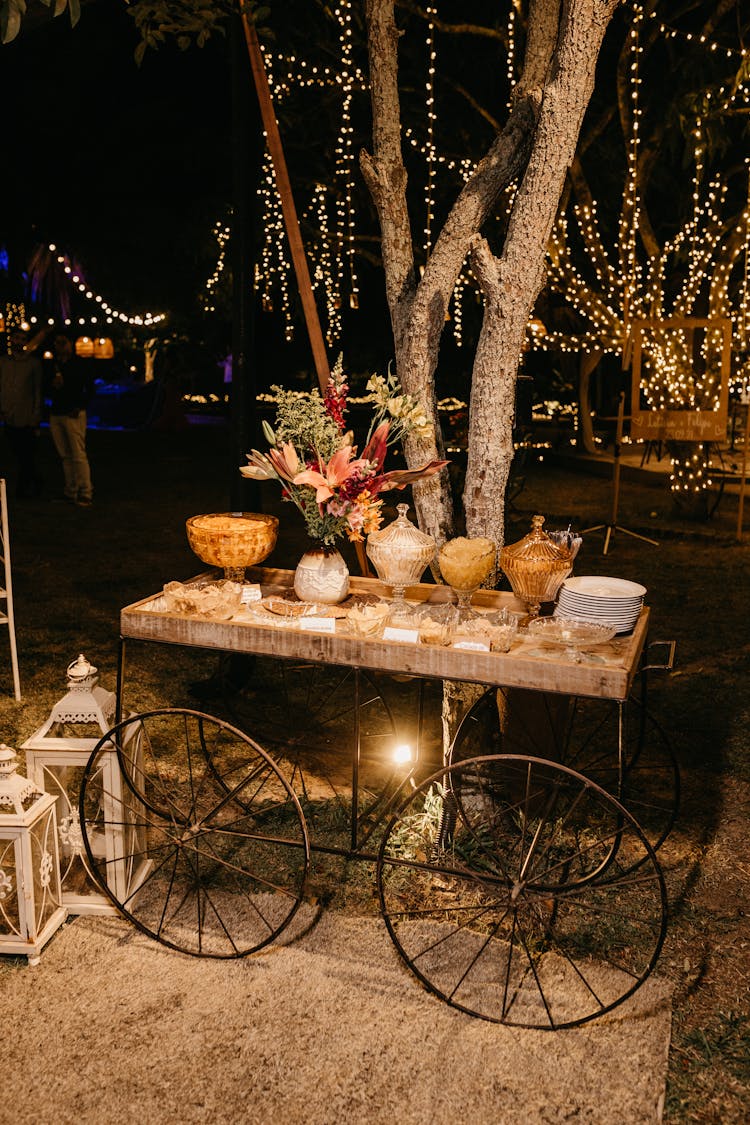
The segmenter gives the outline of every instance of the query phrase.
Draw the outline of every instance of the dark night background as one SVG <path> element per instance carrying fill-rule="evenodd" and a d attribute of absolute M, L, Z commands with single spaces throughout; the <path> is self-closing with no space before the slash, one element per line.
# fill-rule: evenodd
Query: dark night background
<path fill-rule="evenodd" d="M 53 20 L 42 17 L 24 26 L 17 40 L 0 48 L 0 78 L 5 121 L 5 169 L 2 178 L 2 231 L 10 247 L 21 253 L 34 240 L 51 241 L 82 261 L 88 283 L 116 306 L 130 312 L 189 305 L 205 278 L 203 261 L 211 251 L 213 225 L 231 199 L 231 100 L 227 42 L 222 38 L 183 53 L 172 46 L 147 54 L 140 69 L 134 61 L 137 32 L 122 0 L 84 5 L 79 25 L 71 30 L 66 14 Z"/>

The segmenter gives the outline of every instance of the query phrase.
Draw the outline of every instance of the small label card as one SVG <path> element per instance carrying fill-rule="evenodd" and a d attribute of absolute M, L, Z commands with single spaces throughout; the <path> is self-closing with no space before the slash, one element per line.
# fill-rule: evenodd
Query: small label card
<path fill-rule="evenodd" d="M 487 652 L 491 651 L 489 644 L 472 641 L 458 641 L 451 646 L 456 649 Z"/>
<path fill-rule="evenodd" d="M 262 600 L 262 594 L 260 584 L 244 584 L 242 588 L 241 599 L 241 604 L 251 604 Z"/>
<path fill-rule="evenodd" d="M 334 618 L 330 617 L 326 618 L 318 617 L 300 617 L 297 622 L 297 627 L 304 631 L 335 633 L 336 622 Z"/>
<path fill-rule="evenodd" d="M 419 633 L 418 629 L 409 629 L 393 627 L 385 627 L 383 635 L 383 640 L 396 641 L 404 643 L 413 643 L 415 644 L 419 642 Z"/>

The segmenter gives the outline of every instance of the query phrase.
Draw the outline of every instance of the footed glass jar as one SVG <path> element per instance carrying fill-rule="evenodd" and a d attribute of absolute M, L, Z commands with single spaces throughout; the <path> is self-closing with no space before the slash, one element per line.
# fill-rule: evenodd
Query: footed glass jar
<path fill-rule="evenodd" d="M 543 531 L 544 515 L 535 515 L 532 520 L 532 531 L 517 543 L 501 548 L 499 563 L 501 568 L 508 578 L 513 591 L 519 599 L 525 602 L 532 617 L 536 617 L 543 602 L 550 602 L 554 600 L 564 579 L 570 574 L 573 564 L 572 552 L 565 547 L 559 546 Z"/>
<path fill-rule="evenodd" d="M 406 587 L 418 583 L 435 554 L 436 544 L 433 537 L 420 531 L 407 517 L 408 504 L 398 504 L 397 509 L 399 515 L 392 523 L 368 536 L 366 552 L 375 567 L 380 580 L 392 587 L 392 598 L 397 601 L 403 601 Z"/>

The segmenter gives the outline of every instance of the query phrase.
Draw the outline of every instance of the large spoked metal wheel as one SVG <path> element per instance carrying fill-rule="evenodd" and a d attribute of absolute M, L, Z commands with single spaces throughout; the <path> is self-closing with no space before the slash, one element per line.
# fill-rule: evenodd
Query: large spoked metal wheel
<path fill-rule="evenodd" d="M 396 732 L 393 717 L 374 677 L 364 672 L 359 672 L 359 698 L 355 691 L 356 670 L 349 667 L 283 661 L 257 658 L 247 684 L 239 691 L 226 694 L 222 707 L 228 719 L 239 728 L 248 732 L 282 766 L 295 791 L 305 803 L 348 794 L 355 746 L 355 712 L 359 720 L 360 754 L 360 780 L 363 787 L 379 793 L 391 777 Z"/>
<path fill-rule="evenodd" d="M 666 931 L 666 889 L 654 850 L 625 806 L 588 778 L 558 763 L 520 755 L 494 755 L 468 760 L 436 772 L 418 787 L 389 822 L 379 852 L 377 878 L 381 909 L 390 934 L 403 960 L 428 989 L 461 1011 L 504 1025 L 552 1030 L 582 1024 L 612 1010 L 634 993 L 654 968 Z"/>
<path fill-rule="evenodd" d="M 487 753 L 522 754 L 553 760 L 582 773 L 624 803 L 656 850 L 660 847 L 672 828 L 678 812 L 680 788 L 679 769 L 668 740 L 659 724 L 632 698 L 622 709 L 615 701 L 495 688 L 488 690 L 462 719 L 449 753 L 449 763 L 455 763 Z M 617 750 L 621 744 L 622 761 Z"/>
<path fill-rule="evenodd" d="M 84 848 L 93 877 L 117 908 L 144 933 L 172 948 L 193 955 L 228 959 L 249 955 L 275 939 L 289 923 L 303 900 L 309 860 L 309 843 L 303 814 L 292 788 L 267 753 L 242 732 L 209 715 L 187 709 L 164 709 L 133 715 L 115 726 L 98 742 L 85 769 L 80 793 L 80 814 Z"/>

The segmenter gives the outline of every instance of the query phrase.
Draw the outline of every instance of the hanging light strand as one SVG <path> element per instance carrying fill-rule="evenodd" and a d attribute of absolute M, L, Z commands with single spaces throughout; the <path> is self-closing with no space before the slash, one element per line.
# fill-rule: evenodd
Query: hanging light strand
<path fill-rule="evenodd" d="M 130 316 L 115 308 L 83 281 L 67 255 L 59 252 L 57 246 L 53 243 L 48 245 L 48 250 L 56 256 L 56 260 L 71 283 L 86 300 L 99 307 L 106 323 L 110 324 L 116 321 L 133 326 L 150 326 L 163 322 L 166 318 L 166 314 L 160 313 L 147 312 L 142 315 Z M 91 323 L 98 323 L 98 314 L 89 318 Z M 79 323 L 86 323 L 85 318 L 80 318 Z"/>
<path fill-rule="evenodd" d="M 435 107 L 435 83 L 436 61 L 435 28 L 433 18 L 436 14 L 436 8 L 428 6 L 425 11 L 428 19 L 427 48 L 426 111 L 427 120 L 426 141 L 426 211 L 424 234 L 425 259 L 430 257 L 432 241 L 432 229 L 435 194 L 436 160 L 435 135 L 436 118 Z"/>

